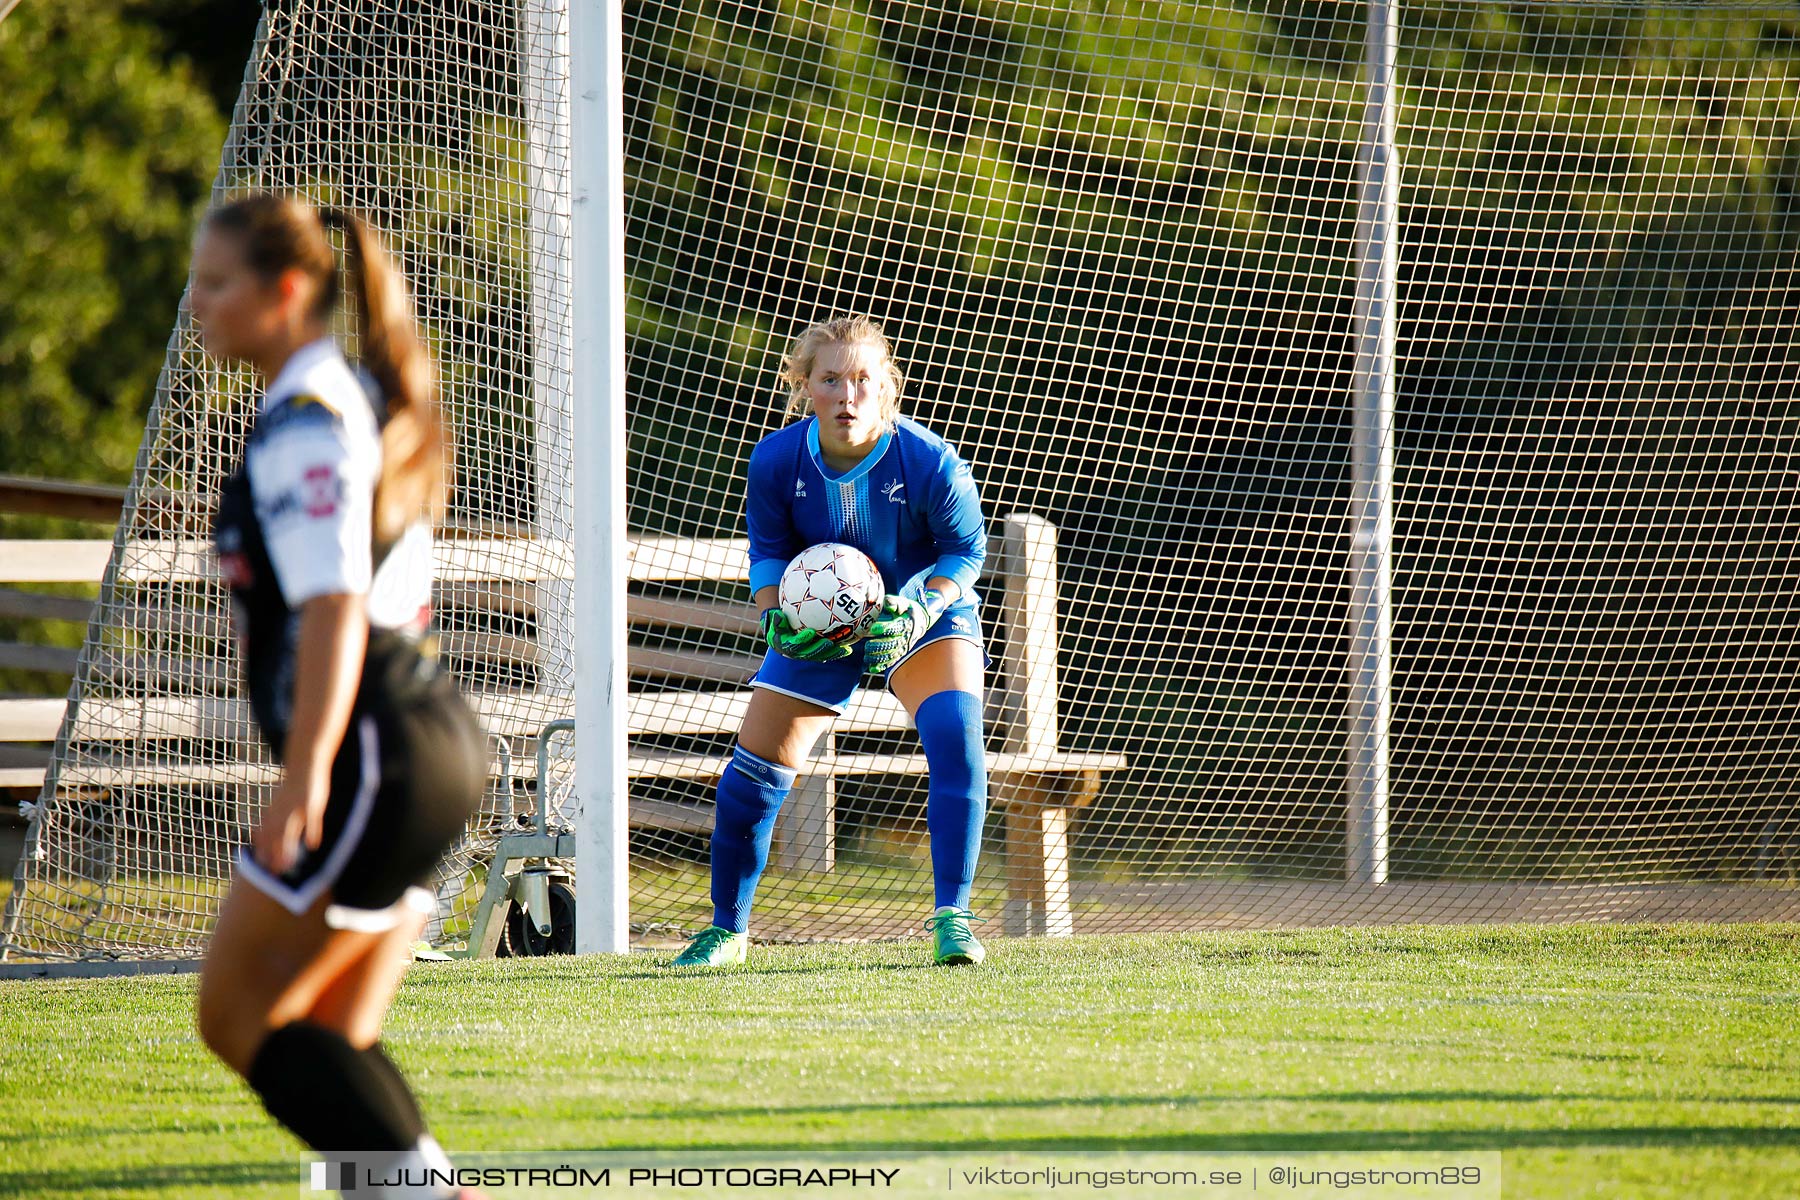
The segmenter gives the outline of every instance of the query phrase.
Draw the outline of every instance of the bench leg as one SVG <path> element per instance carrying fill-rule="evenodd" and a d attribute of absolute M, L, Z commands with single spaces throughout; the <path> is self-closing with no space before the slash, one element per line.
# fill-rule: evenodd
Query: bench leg
<path fill-rule="evenodd" d="M 831 872 L 835 865 L 835 779 L 827 767 L 814 773 L 799 776 L 777 819 L 771 855 L 772 864 L 781 871 Z"/>
<path fill-rule="evenodd" d="M 1004 810 L 1006 867 L 1008 894 L 1003 914 L 1003 931 L 1010 935 L 1070 936 L 1073 930 L 1069 877 L 1068 809 L 1060 806 L 1030 805 Z"/>

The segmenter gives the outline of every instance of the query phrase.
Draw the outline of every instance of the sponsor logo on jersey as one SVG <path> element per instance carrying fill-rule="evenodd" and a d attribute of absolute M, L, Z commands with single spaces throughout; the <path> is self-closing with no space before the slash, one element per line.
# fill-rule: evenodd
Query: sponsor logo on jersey
<path fill-rule="evenodd" d="M 275 496 L 265 503 L 256 505 L 258 519 L 265 525 L 272 525 L 287 517 L 300 507 L 300 500 L 296 490 L 290 489 Z"/>
<path fill-rule="evenodd" d="M 796 479 L 795 496 L 799 498 L 805 498 L 806 494 L 805 487 L 805 481 L 802 479 Z"/>
<path fill-rule="evenodd" d="M 957 632 L 966 633 L 971 632 L 971 625 L 967 618 L 960 616 L 953 616 L 950 623 L 952 628 Z"/>
<path fill-rule="evenodd" d="M 343 498 L 344 488 L 342 477 L 328 464 L 318 464 L 307 469 L 298 485 L 277 495 L 257 509 L 259 517 L 265 525 L 273 525 L 299 512 L 317 520 L 334 514 Z"/>
<path fill-rule="evenodd" d="M 891 503 L 905 503 L 899 493 L 903 490 L 905 485 L 903 481 L 892 481 L 882 486 L 882 492 Z"/>

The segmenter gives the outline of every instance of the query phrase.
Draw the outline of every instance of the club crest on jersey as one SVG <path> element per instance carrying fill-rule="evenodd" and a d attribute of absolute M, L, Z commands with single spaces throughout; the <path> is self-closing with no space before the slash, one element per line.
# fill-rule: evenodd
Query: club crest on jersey
<path fill-rule="evenodd" d="M 898 494 L 903 490 L 905 485 L 903 481 L 892 481 L 882 486 L 882 492 L 891 503 L 905 503 L 904 499 Z"/>
<path fill-rule="evenodd" d="M 302 503 L 307 516 L 315 518 L 321 518 L 332 515 L 336 510 L 343 493 L 342 481 L 330 466 L 316 465 L 305 470 Z"/>

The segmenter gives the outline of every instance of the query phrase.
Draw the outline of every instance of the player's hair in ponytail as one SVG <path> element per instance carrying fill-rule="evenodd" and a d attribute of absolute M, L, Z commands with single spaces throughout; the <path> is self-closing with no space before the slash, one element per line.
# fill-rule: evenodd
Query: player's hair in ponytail
<path fill-rule="evenodd" d="M 868 344 L 879 348 L 883 359 L 879 370 L 885 375 L 880 414 L 885 423 L 891 424 L 899 417 L 904 375 L 893 359 L 890 344 L 881 326 L 866 315 L 834 316 L 810 326 L 799 335 L 783 360 L 779 378 L 790 389 L 787 416 L 804 416 L 809 408 L 807 386 L 818 352 L 827 344 Z"/>
<path fill-rule="evenodd" d="M 446 450 L 437 404 L 435 373 L 417 334 L 411 303 L 403 281 L 374 230 L 358 215 L 331 207 L 321 212 L 302 199 L 271 193 L 254 193 L 215 209 L 206 219 L 206 228 L 238 235 L 246 265 L 269 280 L 297 268 L 318 285 L 313 315 L 328 319 L 342 291 L 337 259 L 325 230 L 328 225 L 343 230 L 346 260 L 357 305 L 361 361 L 383 390 L 387 411 L 382 433 L 382 473 L 374 494 L 373 527 L 377 542 L 392 542 L 423 513 L 435 518 L 443 512 Z"/>
<path fill-rule="evenodd" d="M 382 430 L 382 473 L 374 494 L 373 521 L 376 541 L 391 542 L 422 514 L 441 517 L 445 500 L 446 451 L 437 401 L 435 372 L 417 334 L 412 305 L 403 280 L 373 228 L 358 214 L 330 207 L 321 213 L 325 223 L 344 230 L 346 259 L 357 301 L 361 361 L 384 391 L 387 417 Z"/>
<path fill-rule="evenodd" d="M 268 281 L 290 270 L 298 270 L 318 285 L 316 308 L 320 314 L 328 314 L 338 298 L 338 273 L 335 255 L 313 207 L 296 197 L 264 192 L 250 194 L 213 210 L 205 219 L 205 228 L 237 235 L 245 265 Z"/>

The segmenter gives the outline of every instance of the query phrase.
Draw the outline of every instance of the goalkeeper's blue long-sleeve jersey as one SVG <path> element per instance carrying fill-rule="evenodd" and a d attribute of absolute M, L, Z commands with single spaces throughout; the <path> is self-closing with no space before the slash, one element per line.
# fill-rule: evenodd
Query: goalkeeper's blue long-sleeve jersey
<path fill-rule="evenodd" d="M 888 591 L 895 592 L 922 570 L 954 580 L 962 591 L 958 605 L 977 603 L 974 586 L 987 550 L 985 527 L 970 468 L 947 441 L 904 416 L 854 469 L 841 475 L 825 466 L 821 458 L 816 418 L 809 417 L 766 436 L 754 449 L 749 462 L 746 513 L 751 564 L 750 591 L 778 584 L 786 564 L 805 547 L 824 542 L 846 543 L 867 553 L 879 567 Z"/>

